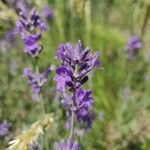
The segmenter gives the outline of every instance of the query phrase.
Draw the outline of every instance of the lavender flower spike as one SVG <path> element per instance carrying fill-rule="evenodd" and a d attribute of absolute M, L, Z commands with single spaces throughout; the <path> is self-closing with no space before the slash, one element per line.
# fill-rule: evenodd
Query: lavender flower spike
<path fill-rule="evenodd" d="M 91 71 L 94 67 L 100 67 L 100 63 L 98 60 L 98 52 L 93 53 L 95 54 L 90 54 L 90 49 L 88 48 L 84 49 L 83 50 L 81 41 L 79 40 L 75 46 L 69 43 L 63 44 L 60 45 L 57 52 L 57 57 L 55 58 L 59 58 L 62 60 L 63 64 L 63 65 L 57 68 L 56 73 L 58 74 L 54 79 L 56 82 L 57 80 L 57 86 L 58 90 L 63 91 L 68 87 L 72 88 L 76 88 L 80 86 L 85 83 L 88 79 L 87 73 Z M 75 77 L 76 83 L 76 87 L 73 87 L 73 81 Z M 74 70 L 76 66 L 77 68 L 77 72 L 75 76 L 74 75 Z M 60 85 L 64 86 L 60 88 Z"/>
<path fill-rule="evenodd" d="M 79 40 L 76 45 L 70 44 L 72 43 L 61 44 L 58 49 L 56 59 L 60 58 L 62 62 L 62 65 L 57 68 L 56 71 L 57 75 L 53 78 L 57 83 L 57 89 L 62 92 L 64 97 L 63 98 L 61 102 L 67 112 L 67 124 L 66 122 L 67 127 L 71 128 L 70 123 L 69 125 L 68 121 L 71 121 L 72 113 L 75 113 L 73 114 L 75 121 L 76 119 L 76 123 L 80 123 L 81 128 L 82 127 L 87 128 L 91 127 L 94 118 L 94 114 L 92 109 L 93 103 L 94 102 L 92 96 L 91 97 L 92 91 L 90 90 L 84 90 L 81 88 L 84 83 L 88 80 L 88 74 L 92 69 L 96 67 L 100 67 L 100 63 L 98 60 L 98 52 L 91 54 L 89 48 L 83 49 L 81 41 Z"/>
<path fill-rule="evenodd" d="M 9 133 L 9 130 L 11 126 L 10 123 L 9 123 L 5 120 L 1 122 L 0 125 L 0 137 L 3 137 Z"/>
<path fill-rule="evenodd" d="M 46 19 L 53 19 L 54 17 L 54 16 L 53 12 L 47 4 L 46 4 L 43 9 L 43 17 L 44 15 Z"/>
<path fill-rule="evenodd" d="M 55 143 L 55 150 L 80 150 L 80 148 L 77 142 L 75 142 L 71 139 L 67 139 L 66 143 L 64 140 L 62 140 L 60 141 Z"/>
<path fill-rule="evenodd" d="M 130 36 L 125 46 L 125 53 L 126 51 L 127 58 L 131 60 L 135 58 L 135 56 L 142 47 L 142 43 L 138 37 L 133 35 L 131 36 Z"/>
<path fill-rule="evenodd" d="M 27 14 L 26 10 L 22 10 L 20 13 L 20 19 L 16 24 L 18 32 L 20 33 L 24 44 L 24 52 L 28 55 L 32 57 L 37 57 L 39 53 L 40 53 L 42 49 L 42 44 L 41 46 L 40 41 L 42 34 L 42 32 L 46 30 L 46 25 L 44 21 L 43 21 L 41 17 L 38 13 L 36 9 L 35 8 L 31 10 L 30 14 Z"/>
<path fill-rule="evenodd" d="M 48 75 L 51 71 L 51 69 L 52 68 L 48 67 L 45 72 L 40 74 L 34 73 L 33 73 L 29 70 L 31 69 L 25 68 L 24 69 L 23 75 L 27 78 L 28 78 L 28 81 L 29 83 L 32 87 L 34 93 L 39 93 L 41 89 L 41 88 L 47 81 Z"/>

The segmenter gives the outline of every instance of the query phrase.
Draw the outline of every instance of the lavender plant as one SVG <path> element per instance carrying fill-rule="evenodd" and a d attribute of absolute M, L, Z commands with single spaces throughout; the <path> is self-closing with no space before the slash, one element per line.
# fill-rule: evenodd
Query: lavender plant
<path fill-rule="evenodd" d="M 33 93 L 37 93 L 36 94 L 40 92 L 41 88 L 47 81 L 48 75 L 51 71 L 51 69 L 49 66 L 44 73 L 40 74 L 36 73 L 32 73 L 29 68 L 24 68 L 24 73 L 23 73 L 25 77 L 27 77 L 29 81 L 29 84 L 31 84 L 33 91 Z"/>
<path fill-rule="evenodd" d="M 44 15 L 46 19 L 50 20 L 54 18 L 54 14 L 52 10 L 53 9 L 49 9 L 51 8 L 46 4 L 43 9 L 43 17 Z"/>
<path fill-rule="evenodd" d="M 37 10 L 38 9 L 33 8 L 28 16 L 27 11 L 28 10 L 22 10 L 20 13 L 21 18 L 19 19 L 21 20 L 17 21 L 17 28 L 21 35 L 24 45 L 24 52 L 30 56 L 33 57 L 37 57 L 42 50 L 43 47 L 42 46 L 40 43 L 41 35 L 42 37 L 42 32 L 46 30 L 46 25 L 44 21 L 42 19 Z"/>
<path fill-rule="evenodd" d="M 39 14 L 36 8 L 33 8 L 29 14 L 28 15 L 27 9 L 22 9 L 20 13 L 20 20 L 17 21 L 16 25 L 19 32 L 23 41 L 24 45 L 24 51 L 25 53 L 33 58 L 34 58 L 35 64 L 35 73 L 32 73 L 29 68 L 25 68 L 24 71 L 24 76 L 28 78 L 29 82 L 30 85 L 32 86 L 34 94 L 35 93 L 39 93 L 42 86 L 46 83 L 48 76 L 48 75 L 51 71 L 50 67 L 48 67 L 46 71 L 43 73 L 39 74 L 38 61 L 39 53 L 42 51 L 43 47 L 40 40 L 41 40 L 42 36 L 42 32 L 46 31 L 46 24 L 45 22 Z"/>
<path fill-rule="evenodd" d="M 55 146 L 56 150 L 80 150 L 80 148 L 77 142 L 75 142 L 71 139 L 68 139 L 66 142 L 63 140 L 59 142 L 55 143 Z"/>
<path fill-rule="evenodd" d="M 79 124 L 81 128 L 85 128 L 86 129 L 91 127 L 94 117 L 93 109 L 92 108 L 93 102 L 93 98 L 91 97 L 92 91 L 90 90 L 86 90 L 82 89 L 82 85 L 87 81 L 88 81 L 88 74 L 92 69 L 96 67 L 100 67 L 100 63 L 98 60 L 98 52 L 96 52 L 92 54 L 90 52 L 90 48 L 83 49 L 81 41 L 79 40 L 76 45 L 70 44 L 72 43 L 61 44 L 58 49 L 56 57 L 57 59 L 61 59 L 62 63 L 56 70 L 57 75 L 53 78 L 57 83 L 57 90 L 58 90 L 63 93 L 63 98 L 61 102 L 64 107 L 66 111 L 67 117 L 67 121 L 70 121 L 69 130 L 70 128 L 70 136 L 66 143 L 62 142 L 60 142 L 56 143 L 56 150 L 62 150 L 66 147 L 70 148 L 70 150 L 76 150 L 80 149 L 79 146 L 75 146 L 75 148 L 72 148 L 74 144 L 70 144 L 71 142 L 74 138 L 74 131 L 75 125 Z"/>
<path fill-rule="evenodd" d="M 20 34 L 23 41 L 24 47 L 24 52 L 33 59 L 34 63 L 34 69 L 33 73 L 28 67 L 26 68 L 24 68 L 23 75 L 28 79 L 28 83 L 32 86 L 32 90 L 34 94 L 39 94 L 39 96 L 41 100 L 43 108 L 43 113 L 45 114 L 46 111 L 45 104 L 43 97 L 43 93 L 41 90 L 41 89 L 46 82 L 47 82 L 48 76 L 51 71 L 51 67 L 49 67 L 42 73 L 40 73 L 38 63 L 39 59 L 39 55 L 43 48 L 42 44 L 41 43 L 42 33 L 47 30 L 46 24 L 44 20 L 39 14 L 36 8 L 33 8 L 28 15 L 28 10 L 24 8 L 22 8 L 20 14 L 20 20 L 18 20 L 16 24 L 17 28 L 17 30 Z M 44 140 L 47 141 L 47 137 L 46 136 Z M 45 14 L 48 15 L 48 14 L 49 13 Z"/>
<path fill-rule="evenodd" d="M 133 36 L 130 36 L 125 46 L 125 50 L 127 58 L 130 60 L 136 59 L 135 58 L 135 57 L 140 49 L 142 48 L 142 43 L 140 39 L 136 36 L 132 35 Z"/>
<path fill-rule="evenodd" d="M 3 120 L 5 121 L 0 122 L 0 138 L 1 138 L 9 134 L 9 132 L 11 125 L 7 120 Z"/>
<path fill-rule="evenodd" d="M 88 73 L 92 71 L 92 69 L 96 67 L 98 68 L 101 66 L 98 58 L 99 54 L 98 52 L 90 53 L 90 48 L 84 49 L 80 40 L 79 40 L 76 45 L 70 43 L 62 44 L 60 45 L 57 52 L 56 59 L 60 59 L 62 62 L 60 66 L 56 70 L 57 75 L 53 78 L 57 83 L 57 90 L 61 92 L 63 96 L 61 103 L 64 107 L 66 111 L 67 120 L 65 124 L 68 124 L 68 129 L 70 129 L 70 136 L 65 143 L 64 140 L 55 143 L 55 150 L 64 150 L 66 149 L 71 150 L 81 150 L 77 142 L 74 142 L 75 130 L 75 126 L 79 126 L 82 129 L 86 130 L 89 128 L 91 128 L 94 117 L 93 106 L 94 101 L 92 97 L 92 91 L 83 89 L 82 87 L 88 80 Z M 24 45 L 24 52 L 36 61 L 35 73 L 30 70 L 29 68 L 25 68 L 23 75 L 27 78 L 29 83 L 32 87 L 33 93 L 40 93 L 42 87 L 47 81 L 48 75 L 51 71 L 50 67 L 47 68 L 45 72 L 40 74 L 38 68 L 37 61 L 40 53 L 43 47 L 40 41 L 43 33 L 46 29 L 46 24 L 38 13 L 37 9 L 33 8 L 28 15 L 27 10 L 23 9 L 20 13 L 20 19 L 17 23 L 17 28 L 21 35 Z M 45 5 L 45 12 L 48 17 L 50 14 L 50 10 Z"/>

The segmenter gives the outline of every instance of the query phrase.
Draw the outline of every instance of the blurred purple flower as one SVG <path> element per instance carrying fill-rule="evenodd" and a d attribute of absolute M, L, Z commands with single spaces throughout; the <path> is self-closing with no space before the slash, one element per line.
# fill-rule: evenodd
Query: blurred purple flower
<path fill-rule="evenodd" d="M 64 140 L 62 140 L 60 141 L 55 143 L 55 150 L 80 150 L 80 147 L 76 141 L 75 142 L 71 139 L 67 139 L 66 143 Z"/>
<path fill-rule="evenodd" d="M 31 69 L 25 68 L 24 69 L 23 75 L 27 78 L 28 78 L 29 84 L 33 85 L 32 86 L 33 92 L 35 93 L 39 93 L 41 89 L 42 86 L 46 83 L 48 76 L 48 75 L 51 71 L 51 69 L 49 66 L 44 73 L 40 74 L 36 73 L 33 73 L 29 70 Z"/>
<path fill-rule="evenodd" d="M 15 29 L 10 29 L 12 30 L 7 31 L 4 36 L 3 39 L 0 40 L 0 50 L 2 53 L 6 53 L 10 51 L 12 49 L 16 47 L 17 43 L 17 39 L 16 36 L 17 38 L 16 34 L 17 34 Z"/>
<path fill-rule="evenodd" d="M 18 11 L 23 10 L 23 9 L 27 9 L 27 7 L 29 4 L 29 0 L 5 0 L 5 1 L 13 10 L 14 8 Z"/>
<path fill-rule="evenodd" d="M 12 44 L 12 45 L 16 45 L 16 33 L 17 35 L 16 29 L 12 29 L 12 30 L 6 32 L 5 35 L 5 40 Z"/>
<path fill-rule="evenodd" d="M 16 26 L 18 31 L 21 35 L 22 39 L 24 43 L 24 52 L 30 56 L 34 57 L 38 56 L 42 49 L 42 45 L 39 44 L 42 34 L 42 32 L 46 30 L 46 26 L 45 22 L 44 22 L 39 14 L 35 8 L 33 8 L 30 13 L 31 14 L 27 14 L 26 10 L 22 10 L 20 13 L 20 20 L 17 21 Z"/>
<path fill-rule="evenodd" d="M 29 1 L 27 0 L 16 0 L 15 4 L 15 8 L 18 10 L 20 11 L 18 12 L 22 11 L 26 11 L 28 6 L 29 6 Z"/>
<path fill-rule="evenodd" d="M 10 123 L 9 123 L 5 120 L 1 122 L 0 123 L 0 137 L 4 137 L 4 136 L 8 135 L 10 127 L 11 127 Z"/>
<path fill-rule="evenodd" d="M 54 15 L 52 9 L 47 5 L 49 4 L 46 4 L 43 9 L 43 16 L 47 19 L 53 19 L 54 17 Z"/>
<path fill-rule="evenodd" d="M 128 59 L 131 60 L 135 58 L 135 56 L 142 47 L 142 43 L 140 39 L 136 36 L 132 35 L 133 36 L 130 36 L 125 46 L 125 51 Z"/>

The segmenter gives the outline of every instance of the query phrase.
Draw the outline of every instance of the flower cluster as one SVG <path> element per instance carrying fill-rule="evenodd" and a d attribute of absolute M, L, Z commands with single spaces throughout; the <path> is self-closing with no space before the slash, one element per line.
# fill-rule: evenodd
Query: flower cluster
<path fill-rule="evenodd" d="M 135 58 L 135 56 L 142 47 L 142 43 L 138 37 L 133 35 L 134 36 L 130 36 L 125 46 L 125 51 L 128 59 L 131 60 Z"/>
<path fill-rule="evenodd" d="M 66 109 L 69 113 L 71 116 L 71 112 L 74 111 L 75 113 L 75 119 L 83 125 L 87 127 L 91 127 L 92 121 L 94 116 L 93 113 L 92 108 L 93 100 L 91 96 L 92 92 L 92 91 L 88 90 L 84 90 L 80 87 L 88 80 L 88 72 L 89 72 L 95 67 L 100 67 L 100 63 L 98 60 L 98 51 L 93 54 L 90 53 L 90 49 L 89 48 L 83 49 L 81 41 L 79 40 L 75 46 L 69 43 L 63 44 L 60 45 L 58 49 L 57 55 L 56 57 L 61 59 L 62 60 L 62 64 L 61 66 L 57 68 L 56 72 L 57 74 L 54 78 L 54 79 L 57 83 L 57 89 L 63 93 L 64 97 L 65 98 L 61 101 Z M 66 91 L 70 91 L 70 95 L 68 92 Z"/>
<path fill-rule="evenodd" d="M 24 44 L 24 52 L 30 56 L 32 57 L 36 57 L 36 59 L 34 59 L 36 67 L 37 68 L 38 68 L 37 61 L 38 63 L 38 59 L 37 58 L 43 47 L 40 42 L 41 41 L 42 33 L 47 29 L 46 26 L 45 20 L 40 16 L 36 8 L 33 8 L 28 14 L 28 12 L 27 8 L 23 7 L 22 2 L 18 3 L 19 7 L 21 4 L 20 18 L 21 19 L 17 21 L 16 25 L 17 30 L 20 34 Z M 48 76 L 48 75 L 51 71 L 51 69 L 49 66 L 45 72 L 40 74 L 36 69 L 34 73 L 29 70 L 31 69 L 25 68 L 23 73 L 24 75 L 24 77 L 28 78 L 29 82 L 29 83 L 32 87 L 33 91 L 33 93 L 37 95 L 40 91 L 42 86 L 46 83 Z M 43 12 L 47 15 L 51 12 L 45 12 Z M 48 11 L 48 4 L 47 7 L 45 9 Z"/>
<path fill-rule="evenodd" d="M 42 44 L 41 46 L 40 41 L 42 33 L 42 32 L 46 30 L 46 25 L 44 21 L 43 21 L 41 17 L 38 13 L 37 9 L 33 8 L 30 13 L 29 15 L 26 11 L 27 10 L 22 10 L 20 13 L 21 18 L 20 19 L 17 23 L 16 26 L 17 26 L 17 30 L 21 33 L 21 35 L 24 45 L 24 52 L 30 56 L 35 57 L 40 53 L 42 49 Z"/>
<path fill-rule="evenodd" d="M 55 149 L 58 150 L 80 150 L 80 148 L 77 142 L 75 142 L 71 139 L 67 139 L 66 143 L 64 140 L 62 140 L 60 141 L 55 143 Z"/>
<path fill-rule="evenodd" d="M 39 93 L 41 89 L 42 86 L 46 83 L 48 76 L 48 75 L 51 71 L 51 69 L 52 68 L 48 67 L 45 72 L 40 74 L 38 73 L 32 73 L 29 68 L 24 68 L 24 73 L 23 71 L 24 76 L 28 78 L 29 84 L 33 85 L 32 86 L 33 92 L 35 93 Z"/>
<path fill-rule="evenodd" d="M 10 123 L 9 123 L 5 120 L 1 122 L 0 125 L 0 137 L 3 137 L 9 133 L 9 130 L 11 126 Z"/>

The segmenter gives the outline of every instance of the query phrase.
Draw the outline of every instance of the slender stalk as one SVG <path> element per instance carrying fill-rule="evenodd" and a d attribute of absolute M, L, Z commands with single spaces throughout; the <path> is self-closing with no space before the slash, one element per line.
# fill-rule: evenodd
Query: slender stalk
<path fill-rule="evenodd" d="M 71 115 L 71 125 L 70 134 L 70 138 L 73 139 L 74 137 L 74 126 L 75 114 L 74 109 L 76 106 L 75 107 L 76 103 L 75 105 L 76 99 L 76 79 L 78 68 L 77 64 L 75 67 L 74 77 L 75 77 L 74 83 L 74 87 L 73 98 L 72 104 L 72 108 L 71 112 L 72 110 Z"/>
<path fill-rule="evenodd" d="M 43 97 L 43 93 L 42 88 L 39 94 L 40 100 L 42 104 L 41 103 L 42 108 L 42 112 L 44 115 L 47 111 L 46 110 L 46 104 Z M 48 139 L 47 133 L 46 135 L 43 135 L 43 137 L 42 141 L 44 144 L 43 145 L 43 149 L 48 150 L 49 150 L 49 146 L 48 142 L 49 144 Z M 37 58 L 39 57 L 35 58 L 34 63 L 34 69 L 37 75 L 38 77 L 40 73 L 39 68 L 38 61 L 39 63 L 39 58 Z"/>
<path fill-rule="evenodd" d="M 91 0 L 86 0 L 85 3 L 85 9 L 84 7 L 85 15 L 86 29 L 86 41 L 87 45 L 91 46 L 92 45 L 91 40 L 91 35 L 92 25 L 91 10 Z M 92 80 L 89 80 L 88 85 L 90 88 L 91 89 L 93 89 L 93 85 Z M 91 79 L 93 75 L 93 74 L 91 71 L 89 74 L 89 78 Z"/>
<path fill-rule="evenodd" d="M 148 24 L 148 22 L 150 15 L 150 4 L 147 4 L 146 9 L 146 11 L 143 23 L 141 31 L 141 36 L 144 36 L 146 28 Z"/>
<path fill-rule="evenodd" d="M 71 117 L 71 124 L 70 137 L 71 138 L 73 139 L 74 137 L 74 123 L 75 113 L 73 109 L 72 111 L 71 114 L 72 112 Z M 73 102 L 74 100 L 73 104 L 75 101 L 75 91 L 73 94 Z M 74 107 L 74 106 L 73 105 L 73 107 Z"/>

